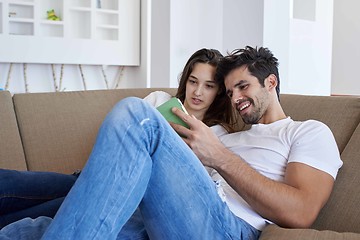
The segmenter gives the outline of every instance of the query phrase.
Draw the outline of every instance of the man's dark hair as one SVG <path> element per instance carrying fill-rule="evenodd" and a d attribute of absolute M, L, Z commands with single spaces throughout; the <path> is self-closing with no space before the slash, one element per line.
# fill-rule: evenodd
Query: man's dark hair
<path fill-rule="evenodd" d="M 227 56 L 224 57 L 220 62 L 217 67 L 215 78 L 217 82 L 223 83 L 226 76 L 233 70 L 242 66 L 246 66 L 250 74 L 258 79 L 259 83 L 264 87 L 264 81 L 270 74 L 274 74 L 277 79 L 277 83 L 276 90 L 278 98 L 280 94 L 280 80 L 278 70 L 278 59 L 274 57 L 271 51 L 267 48 L 262 47 L 258 48 L 257 47 L 253 48 L 247 45 L 244 49 L 237 49 L 233 51 Z"/>

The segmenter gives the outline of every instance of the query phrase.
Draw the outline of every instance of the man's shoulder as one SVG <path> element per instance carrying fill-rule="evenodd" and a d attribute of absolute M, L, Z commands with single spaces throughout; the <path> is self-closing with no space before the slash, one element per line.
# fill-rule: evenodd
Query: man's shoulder
<path fill-rule="evenodd" d="M 298 121 L 292 121 L 293 125 L 293 126 L 298 127 L 309 129 L 315 129 L 324 128 L 328 128 L 328 126 L 324 123 L 320 121 L 312 119 L 308 119 L 310 120 Z"/>
<path fill-rule="evenodd" d="M 310 120 L 298 121 L 292 121 L 292 123 L 287 127 L 289 127 L 289 131 L 293 133 L 298 136 L 301 135 L 309 136 L 315 134 L 318 136 L 325 135 L 329 137 L 332 135 L 332 132 L 328 126 L 324 123 L 320 121 L 312 119 L 308 119 Z"/>

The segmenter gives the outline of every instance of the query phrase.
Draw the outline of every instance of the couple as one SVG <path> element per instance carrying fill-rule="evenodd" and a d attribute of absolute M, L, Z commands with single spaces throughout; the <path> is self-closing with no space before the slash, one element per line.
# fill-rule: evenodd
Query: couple
<path fill-rule="evenodd" d="M 145 101 L 135 98 L 128 98 L 119 102 L 108 115 L 101 126 L 93 151 L 86 165 L 53 220 L 44 217 L 35 220 L 37 228 L 45 231 L 42 239 L 123 239 L 146 239 L 257 239 L 266 224 L 273 223 L 288 227 L 309 227 L 329 197 L 337 172 L 342 163 L 331 131 L 322 123 L 311 120 L 303 122 L 294 121 L 284 113 L 279 102 L 279 81 L 277 60 L 268 49 L 247 47 L 236 51 L 221 59 L 216 68 L 206 63 L 194 63 L 184 84 L 179 87 L 184 95 L 177 96 L 182 100 L 190 115 L 174 109 L 174 113 L 188 123 L 190 129 L 174 124 L 169 125 L 159 113 Z M 248 131 L 227 133 L 231 128 L 232 114 L 215 114 L 228 109 L 232 105 L 246 123 L 252 125 Z M 21 232 L 18 221 L 2 229 Z M 26 230 L 31 234 L 31 225 Z M 218 100 L 224 101 L 222 106 Z"/>

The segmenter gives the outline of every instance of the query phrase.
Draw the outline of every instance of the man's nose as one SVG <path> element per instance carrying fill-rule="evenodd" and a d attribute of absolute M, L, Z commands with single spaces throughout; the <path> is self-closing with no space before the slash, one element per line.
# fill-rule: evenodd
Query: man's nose
<path fill-rule="evenodd" d="M 243 94 L 240 92 L 242 91 L 234 90 L 232 96 L 231 100 L 233 104 L 237 104 L 243 100 L 244 98 Z"/>

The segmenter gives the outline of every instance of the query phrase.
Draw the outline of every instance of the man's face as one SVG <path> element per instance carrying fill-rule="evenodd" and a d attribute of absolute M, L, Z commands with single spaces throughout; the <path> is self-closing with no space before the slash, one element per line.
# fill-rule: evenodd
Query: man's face
<path fill-rule="evenodd" d="M 251 75 L 248 70 L 247 67 L 243 66 L 235 69 L 230 72 L 225 78 L 225 83 L 227 94 L 230 98 L 233 106 L 239 113 L 246 124 L 264 123 L 263 120 L 264 115 L 266 112 L 269 105 L 269 93 L 264 86 L 262 87 L 257 78 Z"/>

